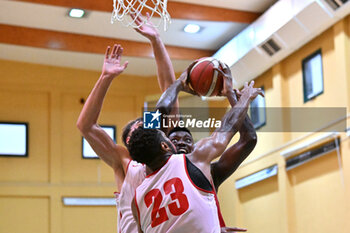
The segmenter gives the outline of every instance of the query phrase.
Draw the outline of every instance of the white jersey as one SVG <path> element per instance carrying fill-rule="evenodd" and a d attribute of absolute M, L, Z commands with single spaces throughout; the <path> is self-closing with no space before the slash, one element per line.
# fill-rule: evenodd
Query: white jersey
<path fill-rule="evenodd" d="M 157 171 L 147 176 L 144 181 L 136 190 L 135 200 L 141 227 L 144 233 L 182 233 L 186 232 L 197 233 L 216 233 L 220 232 L 220 226 L 214 193 L 201 189 L 194 185 L 188 174 L 187 169 L 185 155 L 172 155 L 163 167 Z"/>
<path fill-rule="evenodd" d="M 116 203 L 118 214 L 118 233 L 131 233 L 138 232 L 137 222 L 135 220 L 132 213 L 131 204 L 135 194 L 136 188 L 142 183 L 146 176 L 146 166 L 135 161 L 131 160 L 128 164 L 126 174 L 120 193 L 115 193 Z"/>

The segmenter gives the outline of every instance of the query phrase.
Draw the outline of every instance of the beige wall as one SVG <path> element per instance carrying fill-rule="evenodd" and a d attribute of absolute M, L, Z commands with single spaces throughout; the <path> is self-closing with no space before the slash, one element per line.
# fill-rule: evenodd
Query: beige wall
<path fill-rule="evenodd" d="M 99 75 L 95 72 L 29 64 L 1 60 L 0 65 L 0 121 L 25 121 L 30 123 L 30 149 L 28 158 L 10 158 L 0 157 L 0 232 L 48 232 L 53 233 L 94 232 L 116 232 L 116 209 L 112 207 L 70 207 L 62 206 L 62 196 L 111 197 L 115 189 L 112 170 L 99 160 L 82 160 L 81 155 L 81 137 L 74 124 L 82 107 L 79 99 L 87 97 Z M 297 133 L 287 133 L 291 126 L 290 116 L 272 121 L 268 114 L 266 127 L 272 124 L 277 124 L 287 130 L 282 133 L 258 133 L 258 143 L 255 150 L 233 176 L 220 187 L 219 196 L 222 211 L 228 226 L 246 227 L 251 233 L 327 233 L 331 232 L 344 233 L 350 232 L 350 161 L 350 142 L 345 134 L 341 134 L 340 158 L 342 170 L 339 169 L 337 153 L 333 152 L 290 171 L 286 171 L 284 158 L 280 155 L 281 151 L 288 148 L 285 144 L 305 135 L 305 138 L 289 145 L 294 146 L 313 138 L 315 134 Z M 336 24 L 306 45 L 256 79 L 257 86 L 265 85 L 266 107 L 346 107 L 349 114 L 350 100 L 350 16 Z M 122 128 L 129 120 L 139 116 L 146 96 L 156 95 L 159 91 L 155 78 L 143 78 L 123 76 L 114 81 L 105 101 L 100 119 L 100 124 L 112 124 L 117 126 L 117 139 L 119 143 Z M 304 104 L 301 67 L 302 59 L 320 48 L 322 48 L 324 72 L 324 93 L 311 101 Z M 278 164 L 278 175 L 240 190 L 235 189 L 235 181 L 274 164 Z M 227 102 L 211 101 L 209 107 L 227 107 Z"/>
<path fill-rule="evenodd" d="M 332 232 L 350 232 L 350 201 L 350 163 L 349 159 L 350 149 L 350 141 L 345 133 L 341 133 L 340 161 L 336 152 L 332 152 L 287 172 L 285 168 L 285 159 L 279 154 L 284 150 L 307 141 L 322 133 L 315 134 L 287 132 L 293 127 L 292 116 L 287 116 L 279 120 L 269 118 L 268 112 L 266 127 L 272 124 L 280 124 L 286 131 L 282 133 L 258 133 L 258 143 L 255 150 L 233 176 L 222 185 L 219 192 L 219 197 L 223 214 L 227 224 L 248 228 L 249 232 L 289 233 Z M 346 107 L 349 115 L 350 99 L 350 46 L 350 16 L 334 25 L 316 38 L 257 78 L 256 86 L 265 86 L 266 107 Z M 301 65 L 303 59 L 319 49 L 322 51 L 324 78 L 324 93 L 312 100 L 304 103 Z M 234 181 L 265 168 L 274 164 L 278 164 L 278 175 L 239 190 L 235 190 Z M 328 119 L 329 123 L 335 119 Z M 341 168 L 338 166 L 341 161 Z"/>
<path fill-rule="evenodd" d="M 82 108 L 81 98 L 86 98 L 97 80 L 100 74 L 96 72 L 37 65 L 0 60 L 0 121 L 20 121 L 29 123 L 29 158 L 18 158 L 0 157 L 0 232 L 9 232 L 13 233 L 26 232 L 74 233 L 79 232 L 116 232 L 117 215 L 115 207 L 67 207 L 62 205 L 62 197 L 66 196 L 89 197 L 112 197 L 115 190 L 113 171 L 100 160 L 92 159 L 82 159 L 81 144 L 82 139 L 75 123 Z M 128 76 L 122 76 L 114 80 L 104 103 L 99 124 L 117 125 L 117 140 L 120 144 L 122 128 L 128 121 L 141 115 L 145 95 L 155 94 L 160 92 L 155 78 L 143 78 Z"/>

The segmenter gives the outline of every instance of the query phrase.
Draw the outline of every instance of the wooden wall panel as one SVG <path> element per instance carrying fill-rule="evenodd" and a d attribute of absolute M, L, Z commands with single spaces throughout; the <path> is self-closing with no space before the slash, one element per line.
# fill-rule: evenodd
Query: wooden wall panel
<path fill-rule="evenodd" d="M 0 181 L 25 181 L 48 182 L 49 178 L 49 134 L 48 136 L 49 128 L 49 94 L 44 92 L 37 92 L 14 90 L 1 90 L 0 91 L 0 104 L 1 108 L 0 117 L 0 121 L 12 121 L 29 122 L 29 157 L 0 157 Z"/>
<path fill-rule="evenodd" d="M 49 197 L 8 197 L 0 196 L 0 214 L 1 218 L 0 225 L 0 232 L 7 233 L 21 233 L 26 232 L 45 233 L 49 232 Z"/>

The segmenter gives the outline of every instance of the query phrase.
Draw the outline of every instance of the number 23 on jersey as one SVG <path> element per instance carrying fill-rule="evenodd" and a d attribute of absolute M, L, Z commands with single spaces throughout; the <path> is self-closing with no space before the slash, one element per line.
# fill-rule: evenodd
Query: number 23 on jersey
<path fill-rule="evenodd" d="M 151 205 L 153 201 L 154 204 L 151 214 L 151 227 L 155 227 L 161 224 L 169 219 L 168 215 L 165 208 L 168 208 L 171 214 L 175 216 L 179 216 L 187 211 L 189 207 L 189 203 L 187 198 L 184 193 L 184 188 L 183 183 L 180 178 L 175 177 L 169 180 L 164 183 L 163 188 L 165 195 L 170 195 L 170 199 L 174 201 L 170 203 L 164 207 L 160 207 L 163 200 L 163 196 L 161 190 L 157 189 L 153 189 L 146 194 L 144 200 L 148 209 Z"/>

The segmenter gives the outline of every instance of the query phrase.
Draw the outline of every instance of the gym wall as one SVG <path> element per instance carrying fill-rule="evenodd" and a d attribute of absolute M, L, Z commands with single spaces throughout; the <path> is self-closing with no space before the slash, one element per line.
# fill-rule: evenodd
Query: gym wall
<path fill-rule="evenodd" d="M 85 100 L 99 77 L 100 73 L 96 72 L 31 64 L 0 60 L 0 121 L 17 121 L 29 123 L 29 156 L 25 158 L 0 157 L 0 232 L 18 233 L 23 232 L 43 233 L 108 232 L 117 232 L 117 212 L 114 206 L 103 207 L 99 206 L 78 207 L 64 206 L 62 202 L 62 197 L 106 197 L 113 198 L 113 194 L 116 190 L 113 171 L 99 159 L 82 159 L 82 138 L 76 126 L 76 122 Z M 99 120 L 100 124 L 117 126 L 117 142 L 121 144 L 121 135 L 124 125 L 129 121 L 140 116 L 145 96 L 160 92 L 155 78 L 150 78 L 127 76 L 122 76 L 115 79 L 107 94 Z"/>
<path fill-rule="evenodd" d="M 75 125 L 82 107 L 81 99 L 86 99 L 93 86 L 100 74 L 96 72 L 38 65 L 0 60 L 0 121 L 22 121 L 29 122 L 29 158 L 0 158 L 0 232 L 37 232 L 64 233 L 83 232 L 116 232 L 116 207 L 67 207 L 62 204 L 62 197 L 112 197 L 115 190 L 112 170 L 99 160 L 83 160 L 81 154 L 81 137 Z M 307 134 L 290 132 L 276 133 L 260 132 L 258 136 L 258 144 L 253 152 L 238 170 L 219 188 L 219 197 L 223 214 L 228 226 L 248 227 L 248 232 L 257 233 L 327 233 L 331 232 L 346 233 L 350 231 L 350 157 L 350 143 L 345 133 L 340 134 L 341 143 L 340 150 L 342 172 L 339 168 L 337 153 L 334 151 L 290 171 L 286 171 L 285 160 L 280 154 L 284 150 L 314 138 L 318 134 L 312 134 L 293 144 L 286 146 L 286 144 Z M 309 43 L 267 71 L 256 79 L 256 86 L 265 86 L 266 107 L 347 107 L 349 113 L 350 99 L 350 16 L 334 25 Z M 155 77 L 145 78 L 123 76 L 113 82 L 105 101 L 99 123 L 117 125 L 117 143 L 121 142 L 121 128 L 130 120 L 139 116 L 147 96 L 159 94 L 159 89 Z M 301 60 L 321 47 L 322 51 L 324 76 L 324 93 L 309 102 L 303 103 Z M 238 190 L 235 189 L 235 181 L 274 164 L 278 165 L 278 175 Z M 268 114 L 266 127 L 271 124 L 279 124 L 287 130 L 291 127 L 288 118 L 270 122 Z M 228 102 L 210 101 L 209 107 L 223 107 Z"/>
<path fill-rule="evenodd" d="M 350 217 L 350 141 L 345 132 L 340 132 L 340 161 L 336 150 L 286 172 L 286 162 L 280 152 L 310 141 L 323 133 L 298 133 L 289 131 L 293 126 L 288 116 L 280 121 L 272 121 L 267 113 L 267 123 L 261 130 L 271 124 L 278 124 L 286 129 L 284 133 L 272 132 L 258 132 L 258 143 L 255 150 L 235 173 L 222 186 L 219 190 L 219 197 L 223 214 L 227 225 L 247 228 L 248 232 L 259 233 L 308 233 L 312 232 L 325 233 L 331 232 L 346 233 L 350 231 L 349 221 Z M 266 107 L 345 107 L 349 115 L 350 100 L 350 17 L 348 16 L 331 27 L 316 38 L 279 63 L 275 65 L 255 80 L 257 87 L 264 85 Z M 303 91 L 302 60 L 319 49 L 322 51 L 324 82 L 324 93 L 304 104 Z M 235 181 L 275 164 L 278 166 L 278 174 L 269 178 L 240 189 L 236 190 Z M 311 146 L 303 151 L 311 150 Z M 350 121 L 346 119 L 348 126 Z"/>

